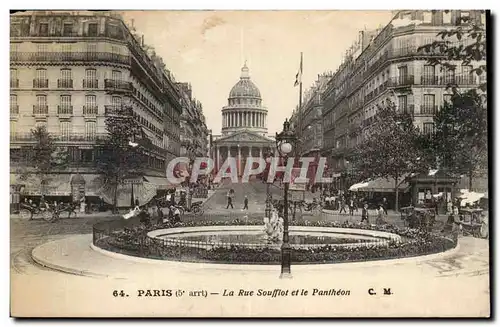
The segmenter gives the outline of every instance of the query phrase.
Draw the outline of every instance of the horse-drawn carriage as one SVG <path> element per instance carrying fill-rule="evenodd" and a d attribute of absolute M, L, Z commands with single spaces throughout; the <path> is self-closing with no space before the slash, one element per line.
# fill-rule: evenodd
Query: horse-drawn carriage
<path fill-rule="evenodd" d="M 408 207 L 401 208 L 401 218 L 404 222 L 405 226 L 412 228 L 424 229 L 425 230 L 430 231 L 434 225 L 436 218 L 436 212 L 435 208 L 425 207 L 418 207 L 410 206 Z"/>

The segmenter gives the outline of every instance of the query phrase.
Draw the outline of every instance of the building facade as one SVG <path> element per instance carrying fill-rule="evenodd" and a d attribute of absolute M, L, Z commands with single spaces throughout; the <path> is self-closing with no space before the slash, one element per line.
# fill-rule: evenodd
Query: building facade
<path fill-rule="evenodd" d="M 255 157 L 263 157 L 272 152 L 274 155 L 275 149 L 275 141 L 267 137 L 267 108 L 263 107 L 262 102 L 261 93 L 255 84 L 251 81 L 248 66 L 245 64 L 241 70 L 240 80 L 234 85 L 229 94 L 228 101 L 228 105 L 222 108 L 222 130 L 220 136 L 214 136 L 212 157 L 214 161 L 217 172 L 228 157 L 232 157 L 236 158 L 237 162 L 238 175 L 241 176 L 246 164 L 246 158 L 250 156 Z"/>
<path fill-rule="evenodd" d="M 182 111 L 180 125 L 180 142 L 181 140 L 180 156 L 194 159 L 197 157 L 206 157 L 208 149 L 208 139 L 209 131 L 206 125 L 206 120 L 203 111 L 203 107 L 200 101 L 195 99 L 192 94 L 192 86 L 188 83 L 178 83 L 178 87 L 182 95 Z"/>
<path fill-rule="evenodd" d="M 66 148 L 70 155 L 69 169 L 56 172 L 53 179 L 57 185 L 49 187 L 48 195 L 69 196 L 71 180 L 78 174 L 84 181 L 85 196 L 102 195 L 106 200 L 108 195 L 104 194 L 95 172 L 96 142 L 106 136 L 105 118 L 116 108 L 124 106 L 132 108 L 134 116 L 153 145 L 148 151 L 145 180 L 157 188 L 165 187 L 168 183 L 165 177 L 165 164 L 171 159 L 180 155 L 180 119 L 182 111 L 179 92 L 171 75 L 160 58 L 151 49 L 144 45 L 144 39 L 125 23 L 119 15 L 111 12 L 90 12 L 34 11 L 36 12 L 11 15 L 10 50 L 10 118 L 11 152 L 29 151 L 34 141 L 29 130 L 38 125 L 44 125 L 56 141 L 57 145 Z M 37 195 L 40 191 L 35 187 L 26 189 L 27 194 Z M 127 191 L 123 189 L 121 198 L 127 199 Z M 14 168 L 22 163 L 12 163 Z M 14 171 L 11 180 L 16 178 Z"/>
<path fill-rule="evenodd" d="M 436 33 L 455 26 L 458 18 L 466 16 L 478 24 L 485 24 L 485 15 L 479 11 L 428 11 L 398 11 L 389 24 L 381 29 L 374 31 L 360 33 L 359 39 L 348 52 L 344 61 L 329 81 L 323 94 L 324 101 L 323 116 L 323 156 L 328 157 L 328 163 L 336 175 L 347 172 L 352 168 L 348 161 L 353 149 L 362 140 L 363 132 L 373 121 L 378 109 L 390 103 L 395 104 L 400 111 L 413 114 L 414 122 L 422 131 L 430 133 L 434 130 L 433 121 L 434 114 L 451 96 L 451 91 L 446 88 L 451 83 L 457 83 L 461 89 L 476 88 L 482 81 L 474 74 L 470 74 L 471 70 L 484 63 L 475 63 L 465 66 L 460 62 L 456 62 L 457 68 L 454 72 L 441 69 L 440 65 L 428 65 L 428 59 L 437 54 L 420 52 L 418 48 L 439 39 Z M 470 40 L 466 38 L 454 41 L 465 46 Z"/>

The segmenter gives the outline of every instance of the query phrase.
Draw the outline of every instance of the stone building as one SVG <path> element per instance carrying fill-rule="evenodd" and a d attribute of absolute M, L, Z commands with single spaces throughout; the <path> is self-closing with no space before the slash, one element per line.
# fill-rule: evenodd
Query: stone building
<path fill-rule="evenodd" d="M 393 102 L 400 111 L 411 113 L 414 118 L 414 123 L 424 132 L 430 133 L 434 130 L 433 115 L 451 96 L 451 90 L 447 90 L 447 84 L 456 83 L 461 89 L 475 88 L 482 82 L 478 76 L 470 73 L 480 63 L 474 62 L 464 67 L 460 61 L 455 72 L 442 71 L 440 65 L 434 66 L 428 64 L 427 60 L 434 55 L 418 51 L 419 47 L 438 40 L 437 32 L 456 26 L 457 18 L 465 16 L 480 24 L 485 24 L 485 14 L 479 11 L 407 10 L 396 12 L 391 22 L 384 27 L 375 31 L 361 32 L 359 39 L 346 54 L 346 58 L 329 81 L 323 95 L 324 102 L 323 113 L 323 144 L 322 155 L 328 158 L 328 164 L 336 174 L 349 172 L 352 168 L 348 161 L 353 149 L 362 139 L 363 131 L 373 122 L 379 106 L 384 106 Z M 470 40 L 465 37 L 455 43 L 466 45 Z"/>
<path fill-rule="evenodd" d="M 263 107 L 262 102 L 261 94 L 256 85 L 252 81 L 246 63 L 241 70 L 240 80 L 234 85 L 229 94 L 228 101 L 228 105 L 222 108 L 222 132 L 220 136 L 214 136 L 212 151 L 212 157 L 214 161 L 217 172 L 228 156 L 237 158 L 238 171 L 238 175 L 241 176 L 246 163 L 246 157 L 250 156 L 255 157 L 263 157 L 272 152 L 275 153 L 275 141 L 267 136 L 267 108 Z"/>
<path fill-rule="evenodd" d="M 103 189 L 95 170 L 97 147 L 96 142 L 106 136 L 105 117 L 116 108 L 124 105 L 132 108 L 134 116 L 152 145 L 148 152 L 146 175 L 137 182 L 136 195 L 147 197 L 152 191 L 167 187 L 168 183 L 165 177 L 165 163 L 180 155 L 180 119 L 182 107 L 179 101 L 180 95 L 172 75 L 166 68 L 161 58 L 157 56 L 152 48 L 144 44 L 144 38 L 135 32 L 134 26 L 128 26 L 118 14 L 111 12 L 35 11 L 12 14 L 10 18 L 10 122 L 11 158 L 23 150 L 28 152 L 35 142 L 29 130 L 38 125 L 44 125 L 56 141 L 57 145 L 66 148 L 70 154 L 71 161 L 68 169 L 54 172 L 51 183 L 46 189 L 47 195 L 70 196 L 72 181 L 77 180 L 83 185 L 82 194 L 89 196 L 102 195 L 108 201 L 110 196 Z M 128 204 L 133 187 L 125 186 L 120 192 L 119 204 Z M 39 195 L 41 191 L 33 180 L 24 188 L 27 195 Z M 17 184 L 15 168 L 26 163 L 12 162 L 11 184 Z"/>

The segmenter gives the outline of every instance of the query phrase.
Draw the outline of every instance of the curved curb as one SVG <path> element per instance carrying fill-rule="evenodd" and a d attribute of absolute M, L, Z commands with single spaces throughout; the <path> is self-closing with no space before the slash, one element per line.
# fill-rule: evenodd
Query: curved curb
<path fill-rule="evenodd" d="M 127 255 L 106 250 L 91 244 L 90 247 L 101 254 L 107 256 L 117 259 L 130 261 L 138 263 L 144 263 L 162 266 L 175 264 L 178 268 L 193 269 L 226 270 L 235 271 L 273 271 L 280 265 L 244 265 L 216 263 L 197 263 L 171 260 L 151 259 Z M 453 255 L 459 251 L 461 245 L 457 244 L 455 248 L 443 252 L 419 256 L 395 259 L 379 260 L 375 260 L 359 262 L 328 264 L 319 264 L 293 265 L 293 269 L 297 271 L 315 271 L 337 269 L 362 268 L 412 263 L 416 264 L 421 262 L 439 259 Z"/>
<path fill-rule="evenodd" d="M 95 277 L 101 278 L 105 277 L 106 278 L 110 278 L 111 276 L 104 274 L 95 273 L 87 270 L 82 270 L 74 268 L 59 265 L 55 263 L 46 260 L 41 256 L 37 255 L 36 250 L 40 250 L 39 248 L 44 245 L 49 243 L 45 243 L 39 246 L 38 246 L 31 251 L 31 258 L 38 264 L 43 267 L 73 275 L 80 276 L 90 277 L 97 278 Z M 56 241 L 52 241 L 51 243 Z"/>

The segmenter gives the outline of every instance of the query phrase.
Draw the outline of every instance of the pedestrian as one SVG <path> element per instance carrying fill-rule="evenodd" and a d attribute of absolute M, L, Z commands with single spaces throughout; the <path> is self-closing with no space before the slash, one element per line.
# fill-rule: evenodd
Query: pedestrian
<path fill-rule="evenodd" d="M 384 196 L 382 203 L 383 210 L 385 215 L 389 214 L 387 212 L 388 203 L 386 198 Z"/>
<path fill-rule="evenodd" d="M 365 202 L 362 209 L 362 213 L 361 218 L 362 216 L 361 222 L 367 221 L 365 222 L 368 223 L 369 223 L 369 217 L 368 208 L 368 204 L 366 203 Z"/>
<path fill-rule="evenodd" d="M 345 199 L 343 195 L 342 194 L 340 201 L 340 207 L 339 214 L 341 214 L 343 210 L 345 214 L 346 212 L 347 214 L 346 210 L 345 205 L 346 207 Z"/>
<path fill-rule="evenodd" d="M 384 225 L 386 223 L 385 220 L 385 216 L 383 206 L 380 204 L 378 207 L 377 211 L 377 215 L 376 224 L 379 225 Z"/>
<path fill-rule="evenodd" d="M 248 210 L 248 198 L 246 194 L 244 200 L 244 205 L 243 210 Z"/>
<path fill-rule="evenodd" d="M 350 216 L 353 216 L 354 212 L 354 200 L 352 197 L 349 201 L 349 212 Z"/>
<path fill-rule="evenodd" d="M 231 191 L 232 190 L 228 191 L 227 196 L 227 204 L 226 209 L 229 209 L 229 205 L 232 209 L 234 209 L 232 201 L 232 196 L 233 196 L 231 192 Z"/>
<path fill-rule="evenodd" d="M 138 197 L 136 197 L 134 202 L 135 206 L 135 207 L 139 207 L 139 201 Z"/>

